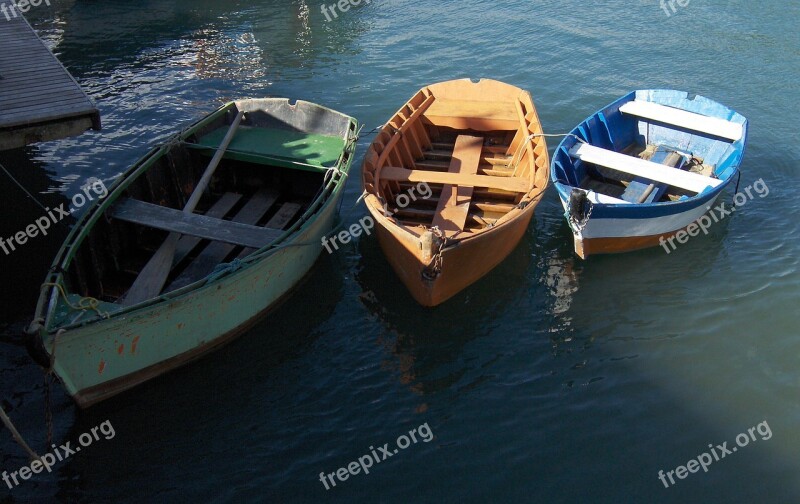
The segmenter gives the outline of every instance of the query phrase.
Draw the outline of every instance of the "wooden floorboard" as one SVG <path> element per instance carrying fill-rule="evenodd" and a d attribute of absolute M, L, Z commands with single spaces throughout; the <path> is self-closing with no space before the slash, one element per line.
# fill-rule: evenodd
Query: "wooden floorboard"
<path fill-rule="evenodd" d="M 6 89 L 11 93 L 25 89 L 37 90 L 42 88 L 50 90 L 57 90 L 68 91 L 72 89 L 74 85 L 70 82 L 58 83 L 54 84 L 48 81 L 46 77 L 38 76 L 36 79 L 32 78 L 28 80 L 23 80 L 17 81 L 12 85 L 7 86 Z M 0 97 L 0 99 L 5 99 L 4 97 Z"/>
<path fill-rule="evenodd" d="M 288 202 L 283 204 L 279 210 L 265 225 L 266 227 L 274 229 L 279 229 L 283 230 L 302 209 L 302 205 L 296 203 Z M 253 248 L 246 248 L 239 254 L 238 258 L 242 259 L 248 256 L 258 249 Z"/>
<path fill-rule="evenodd" d="M 18 127 L 26 126 L 35 123 L 42 123 L 51 124 L 54 122 L 71 120 L 86 117 L 91 117 L 81 113 L 85 110 L 85 106 L 81 103 L 67 104 L 56 109 L 45 109 L 34 107 L 22 109 L 16 109 L 7 113 L 0 114 L 1 117 L 8 120 L 7 124 L 10 130 L 12 130 L 11 125 Z M 0 126 L 0 133 L 6 129 L 2 126 Z"/>
<path fill-rule="evenodd" d="M 221 242 L 211 242 L 167 288 L 168 292 L 181 288 L 207 276 L 234 250 L 237 246 Z M 277 200 L 279 196 L 279 191 L 272 189 L 265 189 L 255 194 L 233 218 L 233 222 L 254 226 L 264 217 Z"/>
<path fill-rule="evenodd" d="M 205 214 L 205 216 L 220 219 L 224 218 L 242 197 L 242 194 L 232 193 L 225 193 Z M 173 262 L 173 267 L 180 263 L 185 257 L 189 255 L 192 251 L 203 239 L 198 237 L 193 236 L 183 235 L 178 242 Z"/>
<path fill-rule="evenodd" d="M 64 108 L 77 106 L 81 106 L 85 103 L 83 96 L 71 95 L 58 90 L 52 90 L 48 89 L 40 95 L 35 97 L 27 97 L 20 100 L 8 99 L 0 100 L 0 108 L 5 111 L 10 115 L 19 113 L 24 110 L 33 111 L 41 110 L 41 100 L 47 100 L 51 109 L 56 108 Z"/>
<path fill-rule="evenodd" d="M 447 184 L 443 186 L 439 202 L 432 224 L 437 227 L 448 236 L 458 233 L 464 230 L 474 189 L 472 185 L 457 185 Z M 465 135 L 459 135 L 456 140 L 453 155 L 449 167 L 449 173 L 465 175 L 476 175 L 479 166 L 483 147 L 483 138 Z"/>
<path fill-rule="evenodd" d="M 95 129 L 100 127 L 99 111 L 85 93 L 59 61 L 43 43 L 22 15 L 6 20 L 4 16 L 0 15 L 0 69 L 0 132 L 7 138 L 3 145 L 7 148 L 26 145 L 32 137 L 42 141 L 55 139 L 82 132 L 71 127 L 81 123 L 77 119 L 88 118 Z M 40 134 L 31 134 L 30 127 L 41 128 Z M 52 128 L 60 123 L 70 127 Z M 24 134 L 15 132 L 24 128 Z"/>

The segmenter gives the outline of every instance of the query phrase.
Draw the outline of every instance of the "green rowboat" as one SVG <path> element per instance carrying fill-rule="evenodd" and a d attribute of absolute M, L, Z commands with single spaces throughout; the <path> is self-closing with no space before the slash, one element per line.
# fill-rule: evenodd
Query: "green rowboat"
<path fill-rule="evenodd" d="M 103 199 L 96 199 L 66 239 L 42 288 L 34 321 L 29 329 L 49 364 L 79 405 L 85 408 L 177 367 L 224 344 L 253 324 L 306 275 L 322 251 L 321 238 L 333 229 L 342 192 L 352 161 L 357 135 L 357 120 L 313 103 L 283 99 L 253 99 L 229 103 L 151 151 L 122 176 Z"/>

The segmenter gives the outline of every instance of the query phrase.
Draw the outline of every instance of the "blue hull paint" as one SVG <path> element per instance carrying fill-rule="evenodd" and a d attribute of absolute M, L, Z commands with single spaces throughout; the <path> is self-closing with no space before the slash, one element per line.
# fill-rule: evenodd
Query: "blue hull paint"
<path fill-rule="evenodd" d="M 551 164 L 551 176 L 564 208 L 568 210 L 570 195 L 574 188 L 588 189 L 580 185 L 592 172 L 593 167 L 570 156 L 569 152 L 579 141 L 620 154 L 632 146 L 657 145 L 702 158 L 705 164 L 713 166 L 713 177 L 722 182 L 715 187 L 708 187 L 699 194 L 685 195 L 679 200 L 648 203 L 593 203 L 589 222 L 584 230 L 575 230 L 576 244 L 585 238 L 620 239 L 620 251 L 626 251 L 623 239 L 663 235 L 683 229 L 693 221 L 699 210 L 707 210 L 736 177 L 746 148 L 748 123 L 744 117 L 731 109 L 702 96 L 691 97 L 685 92 L 669 90 L 642 90 L 632 92 L 598 111 L 576 126 L 557 148 Z M 733 141 L 625 114 L 619 109 L 633 100 L 645 101 L 731 122 L 741 125 L 742 135 L 740 139 Z M 620 228 L 620 221 L 630 220 L 630 235 Z M 666 230 L 659 228 L 659 223 L 669 222 L 672 229 Z M 647 235 L 647 227 L 653 222 L 653 232 Z"/>

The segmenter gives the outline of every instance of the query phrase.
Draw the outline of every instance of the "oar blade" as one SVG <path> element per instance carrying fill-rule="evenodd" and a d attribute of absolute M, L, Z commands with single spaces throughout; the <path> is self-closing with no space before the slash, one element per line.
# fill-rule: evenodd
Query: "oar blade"
<path fill-rule="evenodd" d="M 132 306 L 138 304 L 154 297 L 160 293 L 164 286 L 171 270 L 176 247 L 180 236 L 178 233 L 171 233 L 167 239 L 156 252 L 139 274 L 136 280 L 122 301 L 123 306 Z"/>

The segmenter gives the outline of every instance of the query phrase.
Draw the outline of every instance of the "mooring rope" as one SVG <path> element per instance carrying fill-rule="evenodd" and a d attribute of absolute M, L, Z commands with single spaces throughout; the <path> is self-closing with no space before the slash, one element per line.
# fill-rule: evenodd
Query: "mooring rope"
<path fill-rule="evenodd" d="M 0 169 L 2 169 L 8 177 L 38 205 L 43 210 L 46 212 L 50 209 L 46 207 L 34 196 L 1 164 L 0 165 Z"/>

